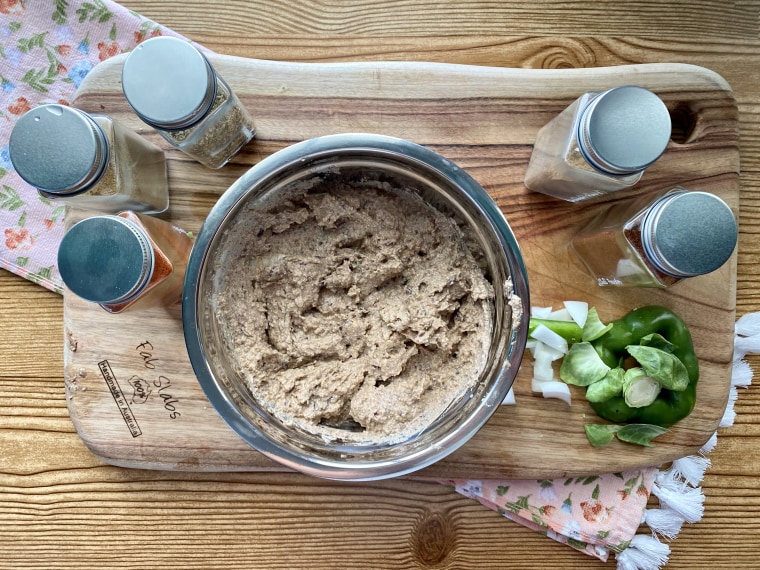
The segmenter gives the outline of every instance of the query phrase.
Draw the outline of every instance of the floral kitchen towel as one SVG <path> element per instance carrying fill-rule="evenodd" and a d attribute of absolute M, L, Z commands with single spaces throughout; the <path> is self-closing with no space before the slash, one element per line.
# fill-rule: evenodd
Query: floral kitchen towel
<path fill-rule="evenodd" d="M 63 207 L 44 199 L 15 173 L 9 158 L 8 145 L 11 130 L 17 118 L 33 107 L 47 103 L 69 104 L 82 80 L 97 63 L 122 52 L 128 51 L 145 39 L 159 35 L 179 35 L 109 0 L 0 0 L 0 233 L 0 266 L 59 293 L 62 289 L 62 282 L 56 267 L 58 245 L 63 235 Z"/>
<path fill-rule="evenodd" d="M 514 521 L 603 560 L 607 560 L 610 551 L 621 551 L 628 547 L 642 520 L 657 469 L 646 469 L 602 475 L 558 479 L 497 481 L 491 480 L 452 480 L 448 482 L 461 494 L 474 499 Z"/>

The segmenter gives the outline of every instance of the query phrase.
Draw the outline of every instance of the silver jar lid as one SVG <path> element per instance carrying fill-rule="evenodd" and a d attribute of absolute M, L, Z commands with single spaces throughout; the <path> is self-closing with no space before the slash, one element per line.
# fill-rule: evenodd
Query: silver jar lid
<path fill-rule="evenodd" d="M 58 258 L 58 268 L 62 279 L 69 290 L 78 296 L 92 302 L 103 304 L 116 304 L 126 302 L 140 293 L 152 278 L 154 263 L 154 254 L 148 237 L 136 224 L 118 216 L 94 216 L 83 220 L 72 226 L 64 236 L 59 247 Z"/>
<path fill-rule="evenodd" d="M 163 36 L 149 39 L 138 45 L 125 60 L 122 73 L 122 86 L 125 97 L 135 112 L 143 121 L 156 128 L 166 130 L 179 130 L 189 128 L 201 120 L 210 109 L 216 95 L 216 78 L 215 71 L 202 53 L 186 41 L 176 38 Z"/>
<path fill-rule="evenodd" d="M 588 162 L 598 169 L 610 174 L 625 175 L 641 172 L 660 157 L 666 148 L 671 136 L 671 120 L 667 108 L 661 99 L 649 90 L 635 86 L 623 86 L 608 90 L 594 98 L 583 112 L 579 125 L 579 141 L 581 151 Z"/>
<path fill-rule="evenodd" d="M 85 191 L 99 180 L 107 166 L 109 158 L 109 142 L 100 126 L 86 113 L 70 107 L 54 104 L 48 104 L 34 108 L 18 119 L 12 131 L 9 142 L 9 155 L 14 168 L 21 178 L 31 185 L 54 196 L 74 195 Z"/>
<path fill-rule="evenodd" d="M 729 206 L 717 196 L 705 192 L 689 191 L 678 191 L 666 195 L 652 205 L 642 221 L 642 242 L 646 255 L 653 264 L 664 273 L 674 277 L 685 278 L 710 273 L 723 265 L 731 255 L 737 243 L 738 229 L 736 220 Z"/>

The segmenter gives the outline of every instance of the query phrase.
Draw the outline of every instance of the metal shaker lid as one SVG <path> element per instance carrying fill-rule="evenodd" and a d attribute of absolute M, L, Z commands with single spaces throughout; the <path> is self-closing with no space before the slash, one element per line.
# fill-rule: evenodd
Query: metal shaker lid
<path fill-rule="evenodd" d="M 147 40 L 135 47 L 125 61 L 122 73 L 122 86 L 125 97 L 137 115 L 149 125 L 166 130 L 178 130 L 189 128 L 203 118 L 210 108 L 216 95 L 216 76 L 212 67 L 202 53 L 186 41 L 172 37 L 162 36 Z"/>
<path fill-rule="evenodd" d="M 623 86 L 608 90 L 592 100 L 582 115 L 579 127 L 579 139 L 581 150 L 588 161 L 594 166 L 608 173 L 624 175 L 640 172 L 659 158 L 664 151 L 670 139 L 672 126 L 669 112 L 661 99 L 649 90 L 635 86 Z"/>
<path fill-rule="evenodd" d="M 738 236 L 738 225 L 730 207 L 722 200 L 711 193 L 692 191 L 680 191 L 665 195 L 650 208 L 642 223 L 642 240 L 646 256 L 664 273 L 677 277 L 688 277 L 710 273 L 723 265 L 731 255 L 736 245 Z"/>
<path fill-rule="evenodd" d="M 108 163 L 110 146 L 103 130 L 90 116 L 79 110 L 56 104 L 48 104 L 34 108 L 20 117 L 14 126 L 9 141 L 9 153 L 14 169 L 26 182 L 39 189 L 52 194 L 69 195 L 84 191 L 99 180 Z"/>
<path fill-rule="evenodd" d="M 129 220 L 116 216 L 94 216 L 83 220 L 72 226 L 61 241 L 58 254 L 58 267 L 62 279 L 70 291 L 89 301 L 104 304 L 123 303 L 141 292 L 153 275 L 154 255 L 150 242 L 144 231 Z"/>

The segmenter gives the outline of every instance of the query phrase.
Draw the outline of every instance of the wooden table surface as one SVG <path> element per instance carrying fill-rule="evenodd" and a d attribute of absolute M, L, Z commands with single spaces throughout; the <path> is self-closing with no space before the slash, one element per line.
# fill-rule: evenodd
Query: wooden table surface
<path fill-rule="evenodd" d="M 62 297 L 0 270 L 0 332 L 0 568 L 355 568 L 601 568 L 605 565 L 521 527 L 437 484 L 406 480 L 347 485 L 322 481 L 295 474 L 201 474 L 128 470 L 105 465 L 93 457 L 79 439 L 68 416 L 62 376 Z M 527 68 L 570 68 L 658 62 L 682 62 L 705 66 L 723 75 L 734 88 L 740 112 L 742 181 L 736 315 L 760 310 L 760 194 L 760 2 L 664 1 L 491 2 L 431 0 L 282 1 L 129 0 L 125 5 L 221 53 L 265 59 L 312 62 L 386 60 L 427 61 Z M 703 484 L 706 512 L 702 522 L 685 528 L 672 546 L 670 568 L 760 568 L 756 552 L 760 527 L 760 378 L 756 386 L 740 393 L 735 427 L 719 431 L 719 445 L 710 456 L 713 465 Z M 760 371 L 760 357 L 749 357 L 752 366 Z"/>

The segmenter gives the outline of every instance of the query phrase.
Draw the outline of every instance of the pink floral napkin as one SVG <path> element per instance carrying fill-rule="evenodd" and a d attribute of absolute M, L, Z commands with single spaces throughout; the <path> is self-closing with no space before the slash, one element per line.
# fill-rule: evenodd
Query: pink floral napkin
<path fill-rule="evenodd" d="M 638 471 L 551 480 L 447 480 L 459 493 L 474 499 L 489 508 L 500 512 L 503 516 L 565 544 L 606 561 L 610 551 L 620 552 L 629 546 L 642 521 L 657 468 L 651 468 Z"/>
<path fill-rule="evenodd" d="M 40 197 L 36 191 L 21 180 L 13 170 L 8 151 L 9 135 L 16 119 L 31 108 L 44 103 L 69 104 L 84 77 L 100 61 L 129 50 L 148 37 L 177 34 L 109 0 L 0 0 L 0 232 L 0 266 L 59 293 L 63 286 L 56 268 L 57 249 L 63 233 L 63 208 Z M 605 561 L 610 552 L 615 552 L 620 570 L 656 569 L 667 561 L 668 547 L 651 534 L 673 539 L 683 523 L 700 520 L 703 497 L 698 485 L 710 461 L 701 456 L 680 460 L 661 472 L 655 467 L 637 471 L 552 480 L 474 480 L 440 481 L 508 518 Z M 740 354 L 741 373 L 735 373 L 736 385 L 745 387 L 753 377 Z M 646 509 L 650 493 L 659 497 L 660 508 Z M 760 351 L 760 324 L 757 332 L 755 348 Z M 643 522 L 650 530 L 637 535 Z M 728 411 L 724 426 L 734 421 Z"/>

